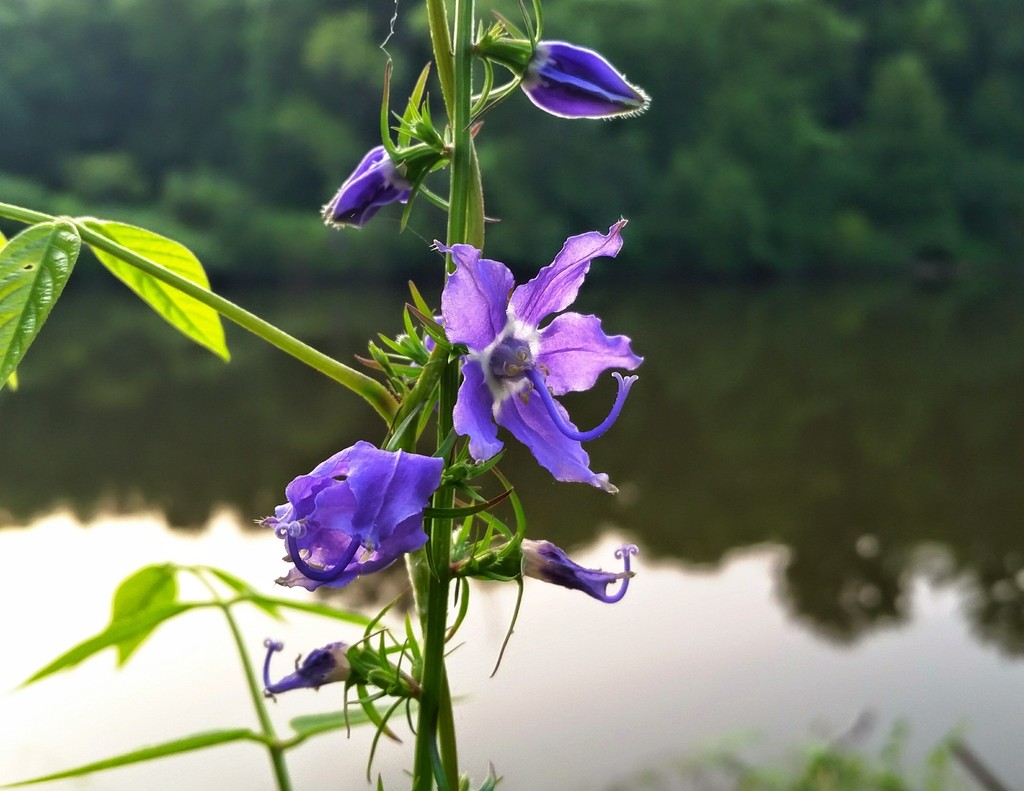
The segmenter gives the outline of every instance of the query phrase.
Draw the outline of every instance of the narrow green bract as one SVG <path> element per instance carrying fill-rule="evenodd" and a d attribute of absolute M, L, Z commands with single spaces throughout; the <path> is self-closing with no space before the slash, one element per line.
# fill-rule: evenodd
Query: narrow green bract
<path fill-rule="evenodd" d="M 70 222 L 55 221 L 34 225 L 21 232 L 0 249 L 0 389 L 15 370 L 42 326 L 63 289 L 77 259 L 81 243 L 76 229 Z"/>
<path fill-rule="evenodd" d="M 225 360 L 230 359 L 220 318 L 217 312 L 208 306 L 126 263 L 110 253 L 94 247 L 93 251 L 101 263 L 138 295 L 163 318 L 186 336 Z M 192 252 L 179 243 L 142 228 L 110 221 L 90 220 L 84 223 L 92 230 L 102 234 L 118 244 L 157 264 L 209 291 L 209 281 L 201 264 Z"/>

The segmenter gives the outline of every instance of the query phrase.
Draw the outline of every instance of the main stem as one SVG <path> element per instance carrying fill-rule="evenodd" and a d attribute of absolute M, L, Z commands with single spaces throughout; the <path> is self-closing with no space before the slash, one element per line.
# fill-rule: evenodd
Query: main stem
<path fill-rule="evenodd" d="M 225 615 L 237 651 L 243 667 L 243 672 L 264 739 L 269 751 L 278 791 L 291 791 L 292 786 L 285 759 L 285 749 L 277 737 L 251 662 L 244 638 L 231 610 L 230 603 L 223 601 L 216 590 L 200 569 L 192 569 L 199 581 L 207 588 L 217 605 Z"/>
<path fill-rule="evenodd" d="M 436 778 L 438 787 L 453 790 L 458 787 L 458 757 L 451 697 L 445 663 L 445 644 L 450 584 L 451 519 L 434 519 L 429 526 L 427 556 L 413 567 L 424 637 L 422 678 L 413 779 L 413 791 L 430 791 L 435 785 L 435 763 L 438 759 Z M 469 215 L 478 208 L 482 216 L 482 203 L 479 199 L 479 184 L 471 135 L 473 0 L 456 0 L 453 50 L 450 55 L 453 66 L 453 89 L 450 97 L 446 95 L 452 132 L 452 145 L 448 245 L 480 241 L 470 238 L 478 219 Z M 450 434 L 459 378 L 458 360 L 451 360 L 441 375 L 436 439 L 439 447 Z M 434 494 L 434 508 L 450 508 L 454 502 L 454 491 L 449 487 L 443 487 Z M 444 18 L 444 0 L 426 0 L 431 21 Z M 435 30 L 431 33 L 435 43 L 447 37 Z M 435 52 L 439 61 L 450 54 Z"/>

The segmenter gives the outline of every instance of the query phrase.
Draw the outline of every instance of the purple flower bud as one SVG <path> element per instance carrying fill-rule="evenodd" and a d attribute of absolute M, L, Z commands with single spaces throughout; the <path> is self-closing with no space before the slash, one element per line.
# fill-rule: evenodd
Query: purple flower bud
<path fill-rule="evenodd" d="M 332 200 L 323 207 L 322 216 L 325 223 L 334 227 L 350 226 L 360 228 L 383 206 L 396 202 L 406 203 L 411 193 L 412 184 L 400 175 L 384 147 L 378 146 L 369 151 L 354 171 L 345 181 Z"/>
<path fill-rule="evenodd" d="M 262 520 L 261 525 L 273 528 L 286 545 L 294 569 L 277 581 L 284 586 L 301 586 L 311 591 L 322 585 L 341 588 L 359 576 L 386 568 L 403 554 L 421 548 L 427 538 L 422 528 L 423 512 L 431 495 L 439 486 L 444 465 L 443 459 L 404 452 L 384 451 L 362 441 L 324 461 L 308 474 L 296 477 L 286 488 L 287 503 L 277 507 L 275 515 Z"/>
<path fill-rule="evenodd" d="M 636 545 L 624 545 L 616 550 L 615 556 L 623 561 L 624 571 L 616 573 L 584 568 L 570 560 L 562 550 L 551 542 L 525 539 L 520 543 L 523 556 L 523 574 L 554 584 L 584 592 L 593 597 L 607 603 L 619 602 L 626 593 L 629 581 L 635 574 L 630 567 L 630 556 L 638 553 Z M 616 592 L 608 595 L 606 586 L 622 579 L 622 584 Z"/>
<path fill-rule="evenodd" d="M 283 644 L 269 639 L 264 642 L 267 652 L 263 668 L 264 694 L 268 697 L 295 689 L 304 688 L 317 689 L 326 683 L 347 681 L 351 668 L 347 655 L 348 646 L 341 642 L 332 643 L 311 652 L 302 660 L 296 659 L 295 671 L 276 682 L 271 682 L 269 676 L 269 667 L 273 654 L 283 649 Z"/>
<path fill-rule="evenodd" d="M 539 42 L 523 76 L 522 87 L 531 101 L 540 108 L 554 115 L 567 118 L 606 118 L 639 114 L 649 107 L 649 97 L 639 88 L 630 84 L 607 60 L 592 50 L 557 41 Z"/>

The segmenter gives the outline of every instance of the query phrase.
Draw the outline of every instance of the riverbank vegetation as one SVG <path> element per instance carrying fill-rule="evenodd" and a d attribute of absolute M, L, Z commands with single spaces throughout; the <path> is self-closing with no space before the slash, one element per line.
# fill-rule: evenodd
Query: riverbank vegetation
<path fill-rule="evenodd" d="M 527 99 L 515 94 L 489 117 L 484 178 L 503 184 L 488 207 L 493 248 L 522 263 L 546 260 L 563 225 L 588 228 L 613 221 L 601 206 L 616 205 L 630 218 L 630 259 L 650 277 L 855 276 L 910 273 L 924 280 L 1019 269 L 1024 229 L 1024 6 L 1012 0 L 904 0 L 562 0 L 548 10 L 548 36 L 568 36 L 632 67 L 629 76 L 653 95 L 651 111 L 633 123 L 595 122 L 573 127 L 571 146 L 556 118 L 519 112 L 513 125 L 489 121 Z M 426 64 L 424 8 L 418 3 L 359 4 L 334 0 L 0 0 L 0 199 L 57 212 L 92 212 L 156 228 L 191 245 L 216 277 L 242 280 L 390 272 L 394 261 L 434 263 L 423 247 L 441 233 L 441 212 L 425 204 L 417 207 L 407 232 L 394 240 L 398 213 L 362 232 L 326 233 L 317 212 L 377 136 L 378 85 L 386 57 L 375 44 L 388 38 L 391 11 L 398 10 L 388 50 L 403 52 L 402 64 Z M 398 94 L 418 75 L 407 66 L 393 77 Z M 495 6 L 516 20 L 516 4 L 495 0 Z"/>

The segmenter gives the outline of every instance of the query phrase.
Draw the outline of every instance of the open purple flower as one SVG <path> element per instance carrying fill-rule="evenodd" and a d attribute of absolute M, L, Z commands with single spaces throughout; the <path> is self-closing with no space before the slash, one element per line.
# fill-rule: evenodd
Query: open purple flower
<path fill-rule="evenodd" d="M 649 98 L 641 89 L 630 84 L 605 58 L 592 50 L 558 41 L 543 41 L 538 43 L 523 75 L 522 87 L 531 101 L 546 112 L 565 118 L 607 118 L 641 113 L 649 106 Z"/>
<path fill-rule="evenodd" d="M 444 464 L 442 459 L 403 452 L 383 451 L 366 442 L 361 441 L 325 460 L 308 474 L 296 477 L 286 488 L 287 503 L 277 507 L 275 515 L 262 520 L 260 524 L 273 528 L 286 544 L 289 558 L 295 567 L 277 582 L 286 586 L 301 586 L 311 591 L 322 585 L 337 587 L 346 585 L 358 576 L 383 569 L 403 554 L 418 549 L 427 541 L 422 526 L 423 511 L 431 494 L 439 486 Z"/>
<path fill-rule="evenodd" d="M 622 220 L 611 227 L 607 236 L 594 231 L 569 238 L 553 262 L 529 282 L 516 288 L 510 269 L 498 261 L 481 258 L 481 251 L 469 245 L 437 246 L 451 255 L 458 268 L 449 278 L 442 295 L 442 316 L 449 341 L 466 345 L 470 353 L 464 358 L 463 377 L 454 412 L 455 432 L 469 437 L 469 454 L 479 462 L 493 457 L 504 444 L 497 438 L 497 426 L 502 425 L 529 448 L 537 460 L 559 480 L 585 482 L 611 492 L 617 491 L 605 475 L 589 470 L 589 457 L 580 443 L 600 436 L 616 421 L 635 377 L 613 373 L 619 389 L 611 412 L 600 425 L 589 431 L 579 431 L 570 421 L 564 408 L 553 397 L 567 392 L 586 390 L 594 386 L 599 375 L 609 368 L 635 369 L 643 360 L 631 351 L 629 337 L 605 335 L 598 317 L 569 312 L 557 316 L 542 329 L 539 325 L 548 315 L 566 309 L 575 299 L 593 258 L 616 255 L 621 247 Z"/>
<path fill-rule="evenodd" d="M 296 659 L 295 671 L 276 682 L 271 682 L 269 675 L 270 662 L 274 653 L 283 650 L 283 644 L 269 639 L 263 642 L 268 651 L 263 666 L 264 694 L 268 697 L 295 689 L 306 688 L 317 689 L 324 684 L 347 680 L 352 670 L 347 655 L 348 645 L 341 642 L 332 643 L 311 652 L 302 660 Z"/>
<path fill-rule="evenodd" d="M 564 551 L 549 541 L 537 541 L 525 539 L 520 543 L 523 556 L 523 574 L 541 580 L 568 588 L 582 591 L 595 598 L 607 603 L 615 603 L 623 598 L 628 588 L 629 580 L 636 574 L 631 569 L 630 556 L 639 553 L 636 545 L 624 545 L 616 550 L 615 557 L 623 561 L 623 571 L 615 573 L 584 568 L 570 560 Z M 621 580 L 623 584 L 612 594 L 607 594 L 607 586 Z"/>
<path fill-rule="evenodd" d="M 399 174 L 384 146 L 377 146 L 368 152 L 352 174 L 347 178 L 331 201 L 322 208 L 322 216 L 325 223 L 335 227 L 350 226 L 360 228 L 383 206 L 396 202 L 408 202 L 412 185 Z"/>

